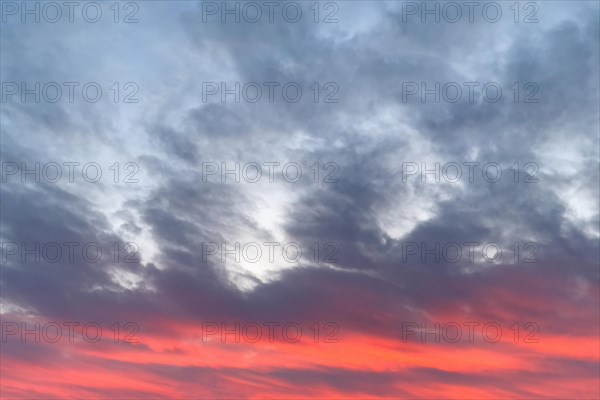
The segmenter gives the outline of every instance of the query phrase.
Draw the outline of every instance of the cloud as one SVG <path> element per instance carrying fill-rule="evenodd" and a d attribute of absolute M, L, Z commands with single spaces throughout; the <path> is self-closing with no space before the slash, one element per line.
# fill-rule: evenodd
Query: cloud
<path fill-rule="evenodd" d="M 599 25 L 597 4 L 542 3 L 537 24 L 514 24 L 510 10 L 499 23 L 461 21 L 457 24 L 404 21 L 402 3 L 340 2 L 335 24 L 313 23 L 310 5 L 302 3 L 305 17 L 300 22 L 202 23 L 202 3 L 140 3 L 139 24 L 121 24 L 2 24 L 3 82 L 98 81 L 106 93 L 100 102 L 21 103 L 17 95 L 2 105 L 2 162 L 19 166 L 2 184 L 2 323 L 96 322 L 105 332 L 98 343 L 89 343 L 78 326 L 76 343 L 22 340 L 18 331 L 2 344 L 3 397 L 189 398 L 394 397 L 410 398 L 589 397 L 598 396 L 598 211 Z M 296 242 L 304 251 L 300 261 L 235 262 L 233 257 L 206 256 L 206 242 L 232 247 L 235 243 Z M 242 341 L 201 341 L 205 324 L 261 324 L 278 322 L 276 340 Z M 273 103 L 265 92 L 257 103 L 217 95 L 203 102 L 204 82 L 235 84 L 278 82 Z M 472 102 L 466 94 L 454 103 L 417 95 L 405 101 L 406 82 L 421 84 L 479 82 Z M 31 247 L 52 243 L 80 242 L 74 259 L 54 263 L 8 252 L 7 243 Z M 35 182 L 22 171 L 38 163 L 79 162 L 73 183 L 64 174 L 59 183 Z M 497 243 L 503 249 L 502 261 L 469 260 L 464 242 Z M 437 163 L 463 165 L 460 183 L 421 174 Z M 111 84 L 135 82 L 140 103 L 113 102 Z M 432 249 L 460 243 L 463 257 L 457 262 L 418 248 Z M 81 166 L 96 161 L 104 174 L 96 184 L 81 178 Z M 301 325 L 304 334 L 298 343 L 287 342 L 280 328 L 289 322 Z M 504 90 L 501 102 L 486 102 L 481 89 L 494 81 Z M 279 90 L 290 81 L 303 88 L 299 102 L 287 102 Z M 104 257 L 93 263 L 78 249 L 88 242 L 101 245 Z M 138 344 L 112 340 L 116 321 L 122 334 L 135 325 Z M 262 166 L 262 180 L 252 184 L 240 171 L 252 162 Z M 298 182 L 288 182 L 281 169 L 293 162 L 303 169 Z M 404 323 L 439 330 L 422 340 L 421 330 L 405 338 Z M 503 170 L 496 183 L 480 172 L 490 162 Z M 443 329 L 454 323 L 464 328 L 461 339 L 454 343 Z M 502 337 L 494 343 L 482 328 L 492 323 L 502 327 Z M 477 322 L 475 339 L 470 341 L 464 323 Z M 313 341 L 317 322 L 320 339 L 332 334 L 339 342 Z M 472 182 L 467 179 L 469 161 L 479 163 Z M 133 242 L 137 248 L 133 262 L 125 262 Z M 406 177 L 407 164 L 419 167 L 419 173 Z M 206 163 L 220 169 L 207 177 Z M 230 171 L 239 162 L 239 183 Z M 273 183 L 265 163 L 274 165 Z M 524 103 L 525 96 L 539 99 L 538 103 Z"/>

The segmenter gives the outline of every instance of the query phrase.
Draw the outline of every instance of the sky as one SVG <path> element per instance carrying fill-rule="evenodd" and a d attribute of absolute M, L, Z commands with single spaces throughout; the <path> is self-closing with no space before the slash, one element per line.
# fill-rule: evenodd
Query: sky
<path fill-rule="evenodd" d="M 600 398 L 600 94 L 600 4 L 596 1 L 248 1 L 14 2 L 0 2 L 1 147 L 0 222 L 0 398 L 161 399 L 372 399 Z"/>

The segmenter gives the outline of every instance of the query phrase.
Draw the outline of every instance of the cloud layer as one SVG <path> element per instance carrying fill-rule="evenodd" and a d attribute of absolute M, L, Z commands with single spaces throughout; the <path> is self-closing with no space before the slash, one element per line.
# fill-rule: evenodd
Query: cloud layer
<path fill-rule="evenodd" d="M 221 18 L 221 2 L 145 2 L 120 4 L 119 18 L 102 2 L 102 20 L 92 24 L 76 12 L 74 22 L 34 23 L 2 9 L 2 171 L 1 202 L 2 398 L 513 398 L 595 398 L 599 397 L 599 137 L 599 6 L 588 1 L 519 3 L 518 16 L 508 2 L 480 3 L 470 23 L 466 14 L 456 23 L 421 14 L 422 3 L 355 1 L 318 3 L 318 16 L 311 2 L 280 3 L 270 22 L 265 12 L 258 23 Z M 21 97 L 21 82 L 29 88 L 55 81 L 65 90 L 59 102 L 46 101 L 53 91 Z M 81 88 L 93 81 L 103 90 L 99 102 L 88 102 Z M 480 11 L 500 6 L 502 17 L 491 23 Z M 54 183 L 50 162 L 59 164 L 63 175 Z M 70 102 L 64 82 L 78 82 Z M 293 14 L 294 6 L 303 11 L 299 22 L 287 21 Z M 502 89 L 500 101 L 490 102 L 496 86 Z M 463 94 L 456 102 L 448 101 L 458 86 Z M 63 328 L 60 340 L 52 342 L 57 324 Z M 260 246 L 262 257 L 253 263 L 255 246 Z M 133 10 L 138 23 L 123 23 Z M 260 100 L 252 103 L 257 86 L 263 91 Z M 303 97 L 291 102 L 299 86 Z M 239 102 L 232 91 L 240 83 Z M 257 324 L 262 335 L 253 341 Z"/>

